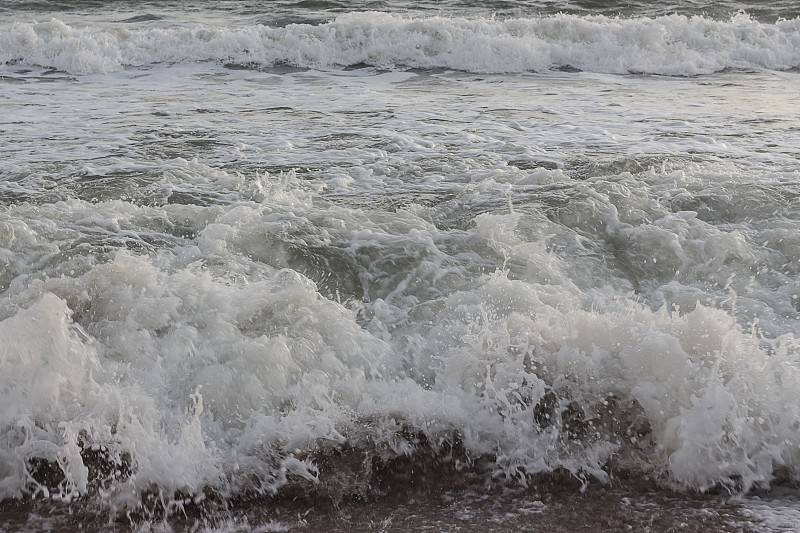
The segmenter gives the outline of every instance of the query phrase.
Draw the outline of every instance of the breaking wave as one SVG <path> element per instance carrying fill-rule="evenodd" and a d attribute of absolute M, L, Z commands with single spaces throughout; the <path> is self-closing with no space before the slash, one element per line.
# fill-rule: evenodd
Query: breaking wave
<path fill-rule="evenodd" d="M 698 304 L 685 310 L 653 309 L 618 291 L 582 288 L 564 274 L 570 268 L 542 240 L 528 237 L 520 214 L 481 214 L 472 229 L 446 237 L 409 214 L 391 220 L 365 220 L 361 212 L 340 207 L 317 211 L 308 198 L 273 189 L 270 208 L 249 202 L 231 209 L 175 204 L 155 208 L 116 201 L 94 204 L 75 200 L 42 207 L 25 204 L 13 207 L 0 222 L 0 251 L 14 261 L 0 313 L 0 430 L 0 499 L 34 493 L 65 500 L 88 494 L 111 510 L 139 509 L 144 495 L 156 488 L 168 501 L 201 500 L 207 495 L 275 494 L 294 482 L 335 497 L 365 489 L 373 466 L 420 454 L 456 470 L 483 462 L 494 477 L 524 484 L 529 475 L 561 469 L 578 477 L 604 479 L 617 463 L 691 489 L 764 487 L 777 478 L 798 479 L 800 460 L 797 339 L 791 332 L 770 339 L 742 326 L 728 310 Z M 148 256 L 112 249 L 107 256 L 68 258 L 84 220 L 102 216 L 119 236 L 130 226 L 176 227 L 174 250 Z M 366 313 L 355 301 L 341 303 L 321 295 L 315 282 L 298 271 L 303 261 L 323 262 L 334 276 L 350 276 L 359 261 L 362 280 L 375 291 Z M 482 244 L 508 258 L 509 269 L 477 275 L 439 248 L 447 237 Z M 708 258 L 690 239 L 698 221 L 677 217 L 687 234 L 681 253 L 698 254 L 695 265 L 711 276 L 731 275 L 741 265 Z M 26 281 L 26 265 L 42 255 L 63 257 L 43 278 Z M 302 248 L 316 257 L 292 257 L 287 243 L 272 240 L 288 231 L 300 236 L 310 227 Z M 325 471 L 323 465 L 343 450 L 352 450 L 356 465 Z M 407 295 L 382 294 L 379 283 L 399 277 Z M 362 244 L 339 250 L 329 242 L 337 236 Z M 747 256 L 746 244 L 733 240 L 730 254 Z M 630 238 L 660 239 L 658 231 Z"/>
<path fill-rule="evenodd" d="M 800 19 L 780 20 L 774 24 L 760 23 L 744 13 L 727 20 L 677 15 L 630 19 L 593 16 L 560 15 L 537 18 L 499 20 L 432 17 L 418 18 L 377 12 L 349 13 L 321 25 L 295 24 L 276 28 L 260 25 L 241 27 L 217 27 L 200 25 L 130 29 L 127 25 L 72 27 L 57 19 L 42 23 L 14 23 L 0 32 L 0 62 L 39 66 L 77 74 L 110 72 L 149 64 L 216 61 L 263 68 L 281 64 L 310 68 L 326 68 L 363 65 L 390 69 L 441 68 L 483 73 L 542 72 L 560 68 L 605 73 L 643 73 L 667 75 L 698 75 L 729 69 L 791 69 L 800 66 Z"/>

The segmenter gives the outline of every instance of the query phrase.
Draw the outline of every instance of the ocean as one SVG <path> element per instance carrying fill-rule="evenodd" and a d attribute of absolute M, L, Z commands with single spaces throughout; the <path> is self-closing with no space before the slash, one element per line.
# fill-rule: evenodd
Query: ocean
<path fill-rule="evenodd" d="M 0 4 L 0 500 L 1 530 L 86 527 L 91 522 L 124 530 L 279 531 L 311 526 L 307 515 L 328 501 L 335 509 L 320 530 L 336 529 L 336 510 L 365 501 L 357 515 L 403 491 L 452 492 L 463 505 L 433 528 L 442 531 L 486 524 L 487 505 L 504 501 L 504 530 L 533 530 L 538 516 L 557 506 L 540 493 L 545 479 L 562 500 L 611 489 L 623 477 L 652 485 L 673 503 L 717 494 L 706 514 L 734 497 L 742 530 L 785 531 L 800 527 L 800 508 L 794 490 L 800 482 L 800 3 L 784 0 L 770 2 L 466 1 L 198 1 L 6 0 Z M 401 503 L 407 516 L 427 505 L 418 494 Z M 623 487 L 618 498 L 633 510 L 632 491 Z"/>

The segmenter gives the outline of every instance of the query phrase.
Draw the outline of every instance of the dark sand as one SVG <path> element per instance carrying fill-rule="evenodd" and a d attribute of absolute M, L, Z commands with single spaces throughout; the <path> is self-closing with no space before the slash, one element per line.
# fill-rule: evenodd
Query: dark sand
<path fill-rule="evenodd" d="M 604 485 L 593 480 L 582 492 L 580 483 L 569 475 L 556 473 L 536 476 L 528 488 L 504 488 L 465 476 L 455 480 L 450 476 L 427 483 L 401 482 L 381 496 L 347 498 L 335 504 L 328 498 L 285 495 L 278 499 L 256 498 L 234 502 L 224 509 L 217 506 L 187 507 L 185 514 L 165 520 L 158 517 L 129 519 L 121 516 L 111 522 L 108 516 L 91 514 L 80 501 L 69 505 L 42 501 L 7 501 L 0 503 L 0 531 L 117 531 L 233 532 L 238 531 L 351 532 L 408 531 L 464 532 L 591 532 L 606 531 L 667 532 L 747 532 L 759 529 L 742 511 L 735 498 L 722 494 L 679 493 L 664 489 L 647 480 L 616 478 Z"/>
<path fill-rule="evenodd" d="M 618 480 L 604 486 L 594 482 L 581 491 L 581 485 L 573 478 L 556 474 L 537 477 L 528 489 L 480 488 L 460 488 L 453 490 L 409 490 L 371 502 L 346 502 L 333 509 L 316 508 L 312 511 L 286 508 L 276 521 L 298 532 L 363 531 L 509 532 L 520 531 L 557 533 L 562 532 L 630 531 L 643 532 L 752 532 L 750 521 L 741 514 L 739 504 L 732 498 L 722 495 L 683 494 L 661 489 L 647 481 Z"/>

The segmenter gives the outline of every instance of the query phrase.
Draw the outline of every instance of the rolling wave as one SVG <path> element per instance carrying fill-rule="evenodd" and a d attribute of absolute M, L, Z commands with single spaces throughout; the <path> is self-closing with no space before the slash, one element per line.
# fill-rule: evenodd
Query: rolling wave
<path fill-rule="evenodd" d="M 285 64 L 306 68 L 332 68 L 362 65 L 388 69 L 441 68 L 480 73 L 542 72 L 561 69 L 620 74 L 637 73 L 692 76 L 730 69 L 768 69 L 787 70 L 800 66 L 800 19 L 781 20 L 773 24 L 761 23 L 742 13 L 728 20 L 673 15 L 661 17 L 628 19 L 593 16 L 559 15 L 537 18 L 499 20 L 433 17 L 414 18 L 396 14 L 365 12 L 346 14 L 322 25 L 292 24 L 278 29 L 262 25 L 222 27 L 204 25 L 132 28 L 128 25 L 71 26 L 57 19 L 42 23 L 15 23 L 0 32 L 0 62 L 45 67 L 74 74 L 105 73 L 152 64 L 215 61 L 262 68 Z"/>

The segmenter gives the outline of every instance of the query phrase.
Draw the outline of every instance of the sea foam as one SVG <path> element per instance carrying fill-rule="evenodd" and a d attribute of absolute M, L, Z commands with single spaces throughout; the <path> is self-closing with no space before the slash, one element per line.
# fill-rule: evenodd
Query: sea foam
<path fill-rule="evenodd" d="M 322 297 L 313 282 L 294 269 L 260 265 L 257 238 L 309 218 L 326 227 L 311 205 L 300 218 L 278 206 L 240 205 L 230 209 L 196 206 L 137 207 L 118 201 L 94 204 L 73 201 L 44 208 L 23 204 L 9 210 L 6 226 L 17 216 L 59 222 L 15 227 L 13 239 L 6 231 L 3 247 L 19 255 L 38 239 L 72 241 L 74 228 L 94 212 L 123 225 L 152 216 L 200 223 L 197 239 L 171 252 L 147 257 L 120 250 L 100 258 L 75 261 L 70 276 L 51 276 L 14 286 L 3 304 L 0 325 L 0 401 L 2 498 L 28 491 L 69 499 L 98 489 L 89 454 L 97 448 L 122 472 L 96 494 L 111 509 L 138 508 L 142 494 L 155 487 L 165 495 L 273 493 L 295 477 L 313 484 L 336 483 L 340 472 L 323 476 L 314 457 L 345 447 L 377 459 L 412 455 L 424 440 L 433 452 L 459 444 L 467 458 L 493 457 L 495 476 L 523 482 L 532 474 L 558 469 L 605 479 L 611 458 L 632 456 L 637 467 L 687 488 L 766 486 L 778 475 L 797 479 L 800 372 L 796 368 L 797 340 L 791 333 L 769 341 L 744 328 L 725 310 L 698 305 L 681 313 L 665 308 L 655 310 L 621 294 L 585 291 L 567 279 L 547 279 L 547 265 L 557 275 L 564 262 L 538 240 L 520 238 L 520 214 L 481 214 L 464 238 L 482 241 L 515 262 L 524 258 L 532 268 L 514 273 L 498 270 L 465 282 L 463 273 L 448 281 L 423 221 L 398 216 L 394 231 L 349 209 L 335 209 L 336 223 L 325 231 L 357 234 L 388 255 L 396 241 L 429 257 L 417 270 L 424 281 L 432 275 L 442 296 L 420 305 L 410 296 L 375 298 L 367 325 L 352 308 Z M 54 463 L 64 478 L 55 487 L 35 471 L 42 460 Z M 340 490 L 356 490 L 346 480 Z"/>
<path fill-rule="evenodd" d="M 111 72 L 147 64 L 214 61 L 266 68 L 282 63 L 311 69 L 361 65 L 392 69 L 441 68 L 484 73 L 542 72 L 558 68 L 608 73 L 643 73 L 669 75 L 699 75 L 729 69 L 790 69 L 800 66 L 800 19 L 781 20 L 773 24 L 759 22 L 744 13 L 725 20 L 677 15 L 633 19 L 561 14 L 549 17 L 499 20 L 432 17 L 420 18 L 376 12 L 349 13 L 321 25 L 295 24 L 276 28 L 260 25 L 227 27 L 196 25 L 133 28 L 119 25 L 70 26 L 57 19 L 42 23 L 13 23 L 0 32 L 0 62 L 42 66 L 76 74 Z"/>
<path fill-rule="evenodd" d="M 536 474 L 562 468 L 578 477 L 606 479 L 621 465 L 685 489 L 765 487 L 776 480 L 800 480 L 797 181 L 791 148 L 792 116 L 748 123 L 762 101 L 694 94 L 707 80 L 618 79 L 583 96 L 565 91 L 573 77 L 516 77 L 485 100 L 491 113 L 437 84 L 418 87 L 335 83 L 342 73 L 266 74 L 254 83 L 218 83 L 241 75 L 181 77 L 176 67 L 149 77 L 133 71 L 80 83 L 55 76 L 59 94 L 15 83 L 9 124 L 24 142 L 2 139 L 12 158 L 0 228 L 0 498 L 34 495 L 69 500 L 79 496 L 114 512 L 140 509 L 152 495 L 171 505 L 212 494 L 221 499 L 273 493 L 293 482 L 341 495 L 360 491 L 370 481 L 360 471 L 397 458 L 455 468 L 479 465 L 496 479 L 527 483 Z M 639 71 L 690 74 L 728 68 L 788 68 L 797 64 L 797 20 L 764 25 L 742 14 L 726 22 L 676 16 L 653 19 L 560 16 L 525 20 L 412 18 L 371 13 L 348 15 L 322 25 L 256 26 L 71 27 L 59 21 L 7 26 L 0 37 L 3 62 L 96 74 L 162 63 L 213 61 L 260 68 L 282 63 L 323 68 L 365 64 L 389 68 L 427 67 L 520 72 L 569 66 L 611 72 Z M 663 85 L 662 90 L 597 114 L 584 114 L 622 84 Z M 251 155 L 282 169 L 279 176 L 230 163 L 250 157 L 234 149 L 247 141 L 262 148 Z M 330 98 L 295 90 L 310 81 L 333 90 L 337 108 L 328 117 Z M 670 94 L 659 107 L 636 126 L 629 116 Z M 334 468 L 326 459 L 348 453 L 354 462 Z M 536 165 L 539 156 L 556 159 L 559 169 Z M 224 157 L 200 151 L 210 138 Z M 469 82 L 478 95 L 494 79 Z M 439 97 L 414 102 L 404 97 L 429 92 Z M 760 76 L 731 74 L 739 82 Z"/>

